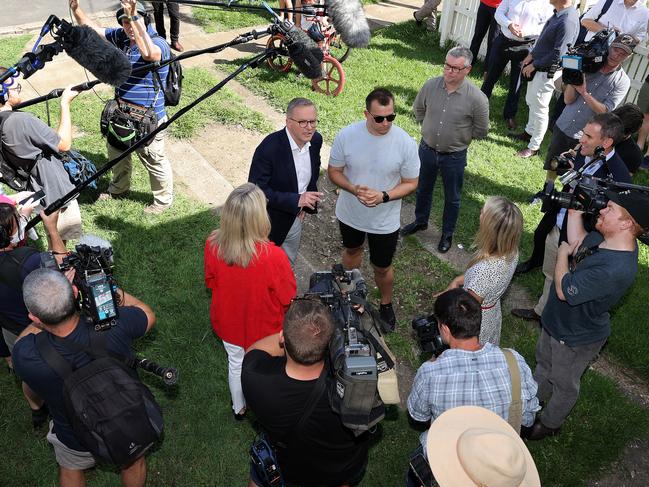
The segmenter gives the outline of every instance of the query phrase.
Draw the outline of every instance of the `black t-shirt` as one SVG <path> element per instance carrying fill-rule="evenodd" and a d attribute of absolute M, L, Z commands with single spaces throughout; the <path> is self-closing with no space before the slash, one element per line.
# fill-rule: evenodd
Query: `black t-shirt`
<path fill-rule="evenodd" d="M 615 151 L 622 160 L 630 173 L 636 173 L 642 162 L 643 158 L 643 154 L 636 142 L 631 137 L 622 141 L 615 146 Z"/>
<path fill-rule="evenodd" d="M 300 433 L 295 433 L 288 449 L 278 448 L 278 458 L 282 472 L 287 482 L 306 486 L 313 485 L 339 485 L 356 477 L 367 462 L 368 434 L 355 438 L 351 431 L 343 426 L 338 415 L 331 411 L 326 390 L 316 405 L 313 412 Z M 317 380 L 302 381 L 291 378 L 285 373 L 286 357 L 274 357 L 260 350 L 252 350 L 245 355 L 242 372 L 242 387 L 248 406 L 255 414 L 274 445 L 287 439 L 287 435 L 292 431 L 299 421 L 306 403 Z"/>
<path fill-rule="evenodd" d="M 36 335 L 30 334 L 17 341 L 13 351 L 13 362 L 16 373 L 35 392 L 46 402 L 54 423 L 54 431 L 60 441 L 70 448 L 79 451 L 85 451 L 84 447 L 77 441 L 66 416 L 63 398 L 63 380 L 49 366 L 42 357 L 36 346 Z M 107 350 L 126 356 L 132 356 L 131 346 L 132 340 L 141 336 L 146 332 L 147 324 L 146 314 L 138 307 L 120 307 L 117 324 L 108 330 L 101 332 L 106 335 L 106 346 Z M 87 354 L 73 352 L 57 342 L 49 335 L 50 342 L 54 347 L 75 369 L 89 363 L 90 359 Z M 89 345 L 90 333 L 94 331 L 82 316 L 76 328 L 64 339 L 84 345 Z"/>
<path fill-rule="evenodd" d="M 28 312 L 23 301 L 22 286 L 24 279 L 34 270 L 39 268 L 41 263 L 41 254 L 36 250 L 29 247 L 20 247 L 10 251 L 0 252 L 0 326 L 17 335 L 31 322 L 28 316 Z"/>

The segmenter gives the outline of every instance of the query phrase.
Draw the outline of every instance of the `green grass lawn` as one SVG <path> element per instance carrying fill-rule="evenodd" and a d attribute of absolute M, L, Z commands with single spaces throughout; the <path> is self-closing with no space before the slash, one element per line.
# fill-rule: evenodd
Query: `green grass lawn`
<path fill-rule="evenodd" d="M 363 117 L 364 99 L 371 89 L 377 86 L 388 87 L 395 95 L 396 123 L 419 141 L 419 127 L 410 112 L 415 96 L 427 78 L 441 75 L 444 52 L 437 47 L 439 43 L 437 36 L 415 26 L 414 22 L 408 22 L 383 29 L 374 33 L 370 47 L 362 50 L 354 50 L 343 64 L 347 81 L 343 92 L 335 98 L 313 93 L 309 79 L 299 76 L 295 69 L 285 75 L 265 69 L 248 70 L 239 79 L 250 89 L 264 96 L 281 111 L 294 96 L 305 96 L 314 99 L 318 107 L 320 123 L 318 129 L 330 144 L 340 128 Z M 525 229 L 521 249 L 521 259 L 531 254 L 532 233 L 542 215 L 539 206 L 529 205 L 526 201 L 531 194 L 541 188 L 545 174 L 540 156 L 526 160 L 517 158 L 514 153 L 524 145 L 509 139 L 501 116 L 506 93 L 505 85 L 497 85 L 491 99 L 491 129 L 487 139 L 473 142 L 470 147 L 461 210 L 455 240 L 469 246 L 478 227 L 480 209 L 487 197 L 494 195 L 504 195 L 519 205 L 525 218 Z M 613 313 L 613 333 L 606 349 L 608 354 L 617 361 L 636 370 L 644 379 L 649 380 L 649 335 L 638 331 L 637 323 L 642 323 L 644 304 L 649 301 L 649 248 L 640 245 L 640 268 L 634 287 Z M 543 279 L 540 271 L 517 278 L 534 296 L 540 295 Z M 434 198 L 433 219 L 437 226 L 441 224 L 442 191 L 438 183 Z M 526 106 L 522 95 L 518 117 L 519 126 L 524 127 L 527 114 Z M 470 77 L 472 82 L 481 85 L 481 65 L 474 67 Z M 636 177 L 636 184 L 649 184 L 649 175 L 645 170 Z M 540 154 L 545 154 L 548 136 Z"/>
<path fill-rule="evenodd" d="M 218 223 L 210 209 L 178 193 L 173 209 L 159 217 L 148 217 L 141 212 L 151 199 L 147 175 L 138 162 L 134 164 L 132 196 L 129 200 L 93 202 L 96 195 L 91 192 L 81 197 L 85 231 L 111 239 L 115 252 L 116 276 L 122 287 L 151 305 L 158 316 L 158 325 L 149 336 L 136 342 L 138 353 L 158 362 L 178 367 L 181 381 L 175 388 L 165 388 L 155 377 L 143 376 L 165 410 L 166 438 L 149 457 L 149 486 L 178 487 L 244 485 L 247 474 L 247 451 L 255 432 L 250 421 L 234 422 L 230 413 L 225 352 L 208 325 L 209 298 L 202 281 L 202 250 L 205 237 Z M 409 109 L 424 78 L 440 74 L 441 52 L 433 47 L 436 39 L 407 23 L 383 30 L 375 36 L 370 49 L 354 51 L 345 65 L 350 82 L 337 100 L 311 94 L 309 81 L 294 75 L 275 75 L 264 68 L 250 71 L 242 81 L 282 109 L 292 96 L 313 96 L 319 108 L 320 129 L 330 143 L 338 128 L 362 117 L 363 99 L 371 87 L 385 84 L 397 94 L 397 123 L 416 137 L 418 130 Z M 530 446 L 545 485 L 579 486 L 594 478 L 618 456 L 623 446 L 649 429 L 649 415 L 623 397 L 613 382 L 590 371 L 584 378 L 582 397 L 560 436 Z M 540 160 L 522 161 L 511 156 L 517 147 L 505 137 L 502 124 L 496 121 L 489 139 L 472 145 L 458 239 L 467 246 L 477 227 L 479 207 L 490 194 L 505 194 L 520 204 L 526 218 L 525 254 L 529 249 L 530 233 L 539 217 L 538 209 L 522 202 L 541 182 Z M 0 434 L 6 446 L 0 469 L 0 478 L 7 487 L 48 487 L 56 484 L 56 463 L 43 434 L 30 431 L 29 412 L 14 376 L 0 369 Z M 407 318 L 431 310 L 430 292 L 444 288 L 456 272 L 423 250 L 414 237 L 405 240 L 395 263 L 397 279 L 395 292 L 404 308 L 399 332 L 389 337 L 390 347 L 414 368 L 421 363 L 408 328 Z M 418 433 L 409 427 L 404 411 L 394 412 L 384 422 L 370 454 L 369 468 L 362 486 L 402 486 L 408 454 L 417 444 Z M 242 124 L 261 131 L 270 131 L 270 122 L 246 108 L 244 100 L 227 90 L 171 130 L 176 137 L 190 137 L 212 120 Z M 633 300 L 629 299 L 617 310 L 610 353 L 641 370 L 649 345 L 632 333 L 634 321 L 628 318 L 637 305 L 636 321 L 641 324 L 638 304 L 647 300 L 646 289 L 636 284 Z M 100 165 L 106 162 L 104 142 L 96 130 L 102 103 L 89 92 L 74 102 L 72 119 L 82 134 L 74 140 L 74 146 Z M 506 315 L 503 325 L 503 343 L 519 350 L 532 363 L 535 334 L 520 322 Z M 212 76 L 204 70 L 187 70 L 185 102 L 214 84 Z M 89 487 L 117 485 L 116 474 L 100 467 L 89 474 Z M 22 50 L 21 43 L 1 41 L 1 50 L 10 64 Z M 497 121 L 505 92 L 501 87 L 494 92 L 492 120 Z M 524 283 L 536 292 L 540 276 L 528 277 Z M 618 338 L 626 328 L 633 339 L 633 348 Z M 646 277 L 648 256 L 643 249 L 642 271 Z M 100 180 L 100 190 L 106 190 L 108 178 Z M 42 105 L 34 110 L 42 115 Z"/>

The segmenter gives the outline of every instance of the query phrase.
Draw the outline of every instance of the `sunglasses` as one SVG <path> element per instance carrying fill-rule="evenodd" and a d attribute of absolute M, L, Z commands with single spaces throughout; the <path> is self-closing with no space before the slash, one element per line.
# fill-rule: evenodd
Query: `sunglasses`
<path fill-rule="evenodd" d="M 368 112 L 372 117 L 376 123 L 383 123 L 384 119 L 390 122 L 394 121 L 396 117 L 395 113 L 385 116 L 376 116 Z"/>

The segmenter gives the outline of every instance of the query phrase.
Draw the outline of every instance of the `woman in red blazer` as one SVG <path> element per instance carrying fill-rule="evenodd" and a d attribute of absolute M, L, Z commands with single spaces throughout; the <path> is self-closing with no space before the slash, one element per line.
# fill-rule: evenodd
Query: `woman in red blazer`
<path fill-rule="evenodd" d="M 281 330 L 284 314 L 296 292 L 296 282 L 287 257 L 283 250 L 268 240 L 271 224 L 267 213 L 265 194 L 253 183 L 247 183 L 233 190 L 227 199 L 221 213 L 219 229 L 213 231 L 207 239 L 204 252 L 205 285 L 212 290 L 210 317 L 213 330 L 223 342 L 228 358 L 228 375 L 233 411 L 236 419 L 242 419 L 246 409 L 246 405 L 240 382 L 241 370 L 245 349 L 258 340 Z"/>

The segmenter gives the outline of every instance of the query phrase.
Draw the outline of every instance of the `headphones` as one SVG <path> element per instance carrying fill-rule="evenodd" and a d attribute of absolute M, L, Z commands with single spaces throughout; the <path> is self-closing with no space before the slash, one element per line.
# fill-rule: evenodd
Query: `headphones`
<path fill-rule="evenodd" d="M 149 15 L 146 9 L 141 2 L 137 2 L 136 7 L 136 14 L 141 16 L 144 20 L 145 26 L 149 27 L 148 26 L 150 22 Z M 124 15 L 124 8 L 120 8 L 116 13 L 116 17 L 117 21 L 121 26 L 120 18 Z"/>
<path fill-rule="evenodd" d="M 12 77 L 3 82 L 0 86 L 0 100 L 1 98 L 3 104 L 7 103 L 9 99 L 9 91 L 14 84 L 15 83 L 15 79 L 16 78 Z"/>

